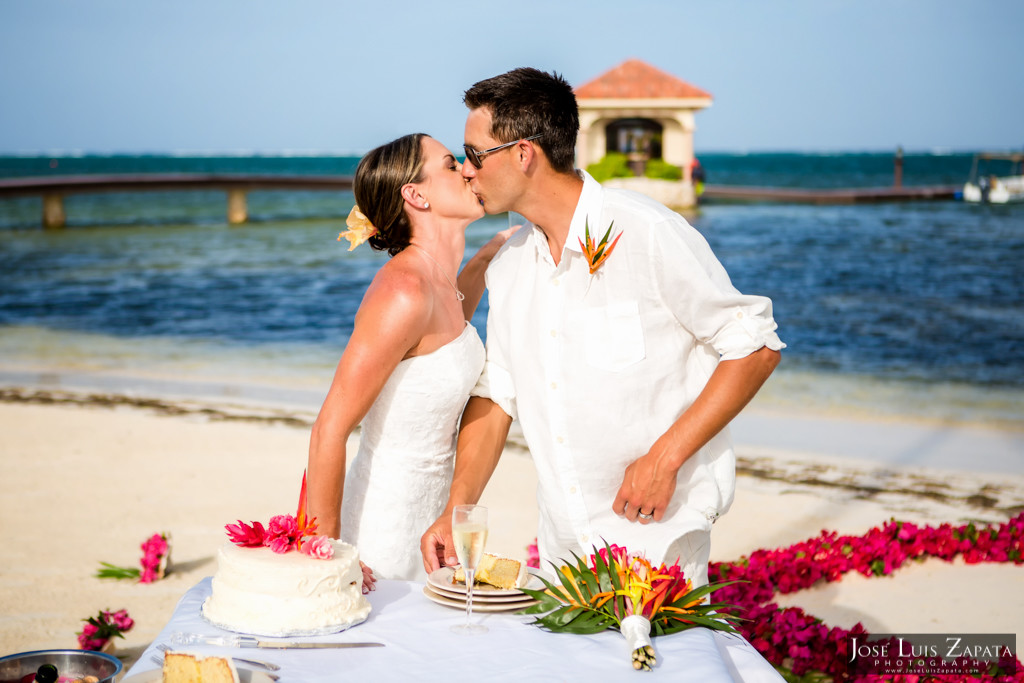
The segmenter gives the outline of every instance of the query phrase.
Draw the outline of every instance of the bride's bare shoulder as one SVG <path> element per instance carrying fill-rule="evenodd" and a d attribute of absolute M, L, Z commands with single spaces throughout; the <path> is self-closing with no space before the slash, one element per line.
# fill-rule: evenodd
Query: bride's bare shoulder
<path fill-rule="evenodd" d="M 357 323 L 360 318 L 384 316 L 393 320 L 402 320 L 405 325 L 428 320 L 433 299 L 431 286 L 420 269 L 400 253 L 385 263 L 377 273 L 367 290 L 357 314 Z"/>

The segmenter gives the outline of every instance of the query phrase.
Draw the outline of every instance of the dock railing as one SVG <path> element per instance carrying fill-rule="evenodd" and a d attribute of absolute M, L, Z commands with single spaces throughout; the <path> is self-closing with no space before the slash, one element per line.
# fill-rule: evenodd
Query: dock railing
<path fill-rule="evenodd" d="M 110 192 L 201 190 L 222 190 L 226 192 L 227 222 L 234 226 L 248 221 L 247 192 L 254 190 L 307 190 L 346 191 L 352 189 L 352 176 L 205 174 L 189 173 L 185 174 L 164 174 L 45 176 L 14 178 L 0 178 L 0 198 L 20 196 L 42 196 L 42 225 L 46 228 L 61 228 L 67 224 L 64 197 L 71 194 Z M 818 204 L 839 204 L 954 199 L 960 186 L 898 186 L 869 188 L 808 189 L 798 188 L 707 185 L 700 201 L 721 202 L 772 202 Z"/>
<path fill-rule="evenodd" d="M 42 212 L 42 223 L 45 228 L 62 228 L 66 223 L 64 196 L 71 194 L 112 192 L 199 190 L 224 190 L 227 195 L 227 221 L 234 226 L 248 220 L 247 192 L 253 190 L 315 190 L 338 191 L 352 190 L 352 176 L 297 175 L 190 174 L 156 174 L 110 175 L 94 174 L 70 176 L 44 176 L 0 179 L 0 198 L 20 196 L 41 196 L 43 201 Z"/>

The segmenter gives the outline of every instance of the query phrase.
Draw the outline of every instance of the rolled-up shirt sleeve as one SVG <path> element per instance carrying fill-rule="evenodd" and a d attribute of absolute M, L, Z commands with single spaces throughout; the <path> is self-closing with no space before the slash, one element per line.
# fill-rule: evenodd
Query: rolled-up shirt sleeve
<path fill-rule="evenodd" d="M 495 312 L 494 307 L 501 305 L 493 301 L 487 320 L 486 362 L 476 385 L 470 393 L 471 395 L 489 399 L 499 406 L 504 412 L 514 419 L 518 419 L 515 387 L 504 345 L 509 342 L 510 322 Z M 485 280 L 490 290 L 490 279 L 493 275 L 490 267 L 485 276 Z"/>
<path fill-rule="evenodd" d="M 652 251 L 652 266 L 661 297 L 678 322 L 698 339 L 714 348 L 723 360 L 733 360 L 745 357 L 763 347 L 781 351 L 786 346 L 777 335 L 771 299 L 763 296 L 741 294 L 733 285 L 727 273 L 703 237 L 693 227 L 674 222 L 659 223 L 652 232 L 657 248 Z"/>
<path fill-rule="evenodd" d="M 470 395 L 490 399 L 512 418 L 517 420 L 516 404 L 514 386 L 511 375 L 506 368 L 491 359 L 490 354 L 491 345 L 488 341 L 488 358 L 476 385 Z"/>

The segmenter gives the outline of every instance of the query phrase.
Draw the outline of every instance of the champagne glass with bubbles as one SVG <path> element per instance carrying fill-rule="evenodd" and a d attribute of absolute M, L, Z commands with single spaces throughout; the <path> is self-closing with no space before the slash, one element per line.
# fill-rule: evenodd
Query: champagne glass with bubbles
<path fill-rule="evenodd" d="M 487 537 L 487 508 L 476 505 L 462 505 L 454 507 L 452 521 L 452 533 L 456 554 L 465 574 L 466 591 L 466 624 L 452 626 L 452 631 L 462 634 L 478 634 L 488 632 L 487 626 L 471 623 L 473 591 L 476 570 L 482 557 Z"/>

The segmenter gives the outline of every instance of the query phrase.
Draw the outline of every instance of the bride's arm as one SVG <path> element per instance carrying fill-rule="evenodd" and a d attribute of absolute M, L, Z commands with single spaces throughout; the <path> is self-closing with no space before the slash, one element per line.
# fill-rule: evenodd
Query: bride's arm
<path fill-rule="evenodd" d="M 485 289 L 484 275 L 487 267 L 499 249 L 520 225 L 499 232 L 478 250 L 470 259 L 459 274 L 457 280 L 459 290 L 464 294 L 463 307 L 465 320 L 471 320 Z"/>
<path fill-rule="evenodd" d="M 317 518 L 320 532 L 334 538 L 340 538 L 340 510 L 344 487 L 347 439 L 366 414 L 397 365 L 422 338 L 431 314 L 429 290 L 421 280 L 399 269 L 385 269 L 375 277 L 356 315 L 353 333 L 341 357 L 329 390 L 311 431 L 307 469 L 307 507 L 309 516 Z"/>

